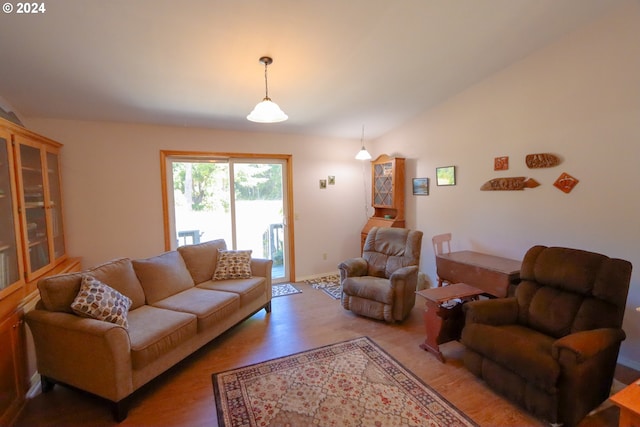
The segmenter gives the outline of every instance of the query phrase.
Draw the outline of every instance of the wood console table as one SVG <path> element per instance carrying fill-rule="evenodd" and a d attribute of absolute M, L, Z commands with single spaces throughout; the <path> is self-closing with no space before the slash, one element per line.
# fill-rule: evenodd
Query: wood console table
<path fill-rule="evenodd" d="M 504 297 L 508 295 L 510 285 L 518 284 L 520 275 L 521 261 L 470 251 L 460 251 L 446 254 L 436 255 L 436 265 L 438 277 L 450 283 L 466 283 L 480 289 L 485 293 L 495 297 Z"/>
<path fill-rule="evenodd" d="M 423 349 L 432 353 L 442 362 L 444 362 L 444 358 L 439 348 L 439 344 L 459 339 L 464 323 L 462 308 L 463 303 L 470 300 L 477 299 L 484 291 L 463 283 L 457 283 L 442 287 L 425 289 L 415 293 L 426 299 L 426 305 L 424 313 L 424 319 L 426 335 L 426 340 L 419 346 Z M 461 302 L 449 305 L 446 303 L 455 299 L 460 299 Z"/>

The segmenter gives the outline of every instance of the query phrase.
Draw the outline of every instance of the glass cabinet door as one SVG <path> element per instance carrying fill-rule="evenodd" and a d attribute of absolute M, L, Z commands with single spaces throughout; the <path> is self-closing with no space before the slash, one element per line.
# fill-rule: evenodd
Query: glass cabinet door
<path fill-rule="evenodd" d="M 383 207 L 393 207 L 393 162 L 388 162 L 384 163 L 373 163 L 373 205 Z"/>
<path fill-rule="evenodd" d="M 48 187 L 49 191 L 48 209 L 50 214 L 51 232 L 53 247 L 53 256 L 54 260 L 59 258 L 65 255 L 65 248 L 64 233 L 62 217 L 62 202 L 60 178 L 58 157 L 58 153 L 47 152 Z"/>
<path fill-rule="evenodd" d="M 43 166 L 43 160 L 40 148 L 20 144 L 20 168 L 23 196 L 23 216 L 27 245 L 26 252 L 28 273 L 32 273 L 50 264 L 49 243 L 47 229 L 47 218 L 45 206 L 45 196 Z"/>
<path fill-rule="evenodd" d="M 7 292 L 8 288 L 21 281 L 20 262 L 20 252 L 18 244 L 18 224 L 16 215 L 15 194 L 15 189 L 12 185 L 12 176 L 13 172 L 12 163 L 13 160 L 9 135 L 0 130 L 0 296 Z"/>

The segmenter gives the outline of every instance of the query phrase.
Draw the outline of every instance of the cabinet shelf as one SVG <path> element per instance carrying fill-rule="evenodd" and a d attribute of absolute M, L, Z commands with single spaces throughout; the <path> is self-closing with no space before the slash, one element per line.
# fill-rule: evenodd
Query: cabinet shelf
<path fill-rule="evenodd" d="M 41 209 L 45 207 L 45 206 L 44 202 L 26 202 L 24 205 L 25 209 L 34 209 L 39 208 Z"/>
<path fill-rule="evenodd" d="M 42 173 L 42 169 L 41 168 L 26 166 L 22 166 L 20 171 L 33 173 L 40 174 Z"/>

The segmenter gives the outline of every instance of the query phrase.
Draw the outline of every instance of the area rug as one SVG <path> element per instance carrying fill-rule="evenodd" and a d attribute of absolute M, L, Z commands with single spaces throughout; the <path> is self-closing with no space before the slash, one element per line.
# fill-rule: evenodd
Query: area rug
<path fill-rule="evenodd" d="M 280 284 L 272 285 L 272 298 L 289 295 L 298 293 L 302 292 L 290 283 Z"/>
<path fill-rule="evenodd" d="M 340 278 L 339 274 L 334 274 L 330 275 L 327 275 L 317 278 L 303 281 L 308 284 L 311 284 L 313 288 L 321 289 L 323 291 L 332 298 L 336 299 L 340 299 L 342 291 L 340 283 Z"/>
<path fill-rule="evenodd" d="M 436 392 L 407 370 L 368 337 L 362 337 L 351 340 L 212 375 L 219 425 L 227 427 L 244 426 L 380 426 L 478 426 Z"/>

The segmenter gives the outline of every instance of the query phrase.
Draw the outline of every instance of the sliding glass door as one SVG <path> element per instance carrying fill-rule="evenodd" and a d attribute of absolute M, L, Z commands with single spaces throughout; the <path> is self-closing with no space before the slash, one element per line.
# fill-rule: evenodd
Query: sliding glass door
<path fill-rule="evenodd" d="M 289 212 L 288 158 L 273 158 L 219 157 L 203 155 L 170 155 L 163 156 L 165 179 L 165 220 L 170 238 L 168 242 L 169 250 L 182 245 L 203 242 L 223 238 L 230 249 L 251 249 L 253 257 L 273 259 L 272 277 L 274 282 L 291 281 L 290 243 Z"/>

